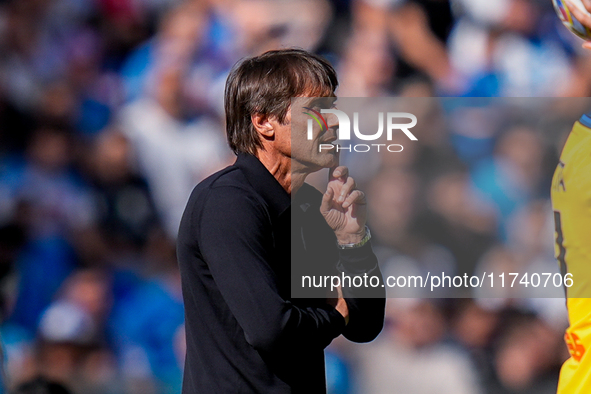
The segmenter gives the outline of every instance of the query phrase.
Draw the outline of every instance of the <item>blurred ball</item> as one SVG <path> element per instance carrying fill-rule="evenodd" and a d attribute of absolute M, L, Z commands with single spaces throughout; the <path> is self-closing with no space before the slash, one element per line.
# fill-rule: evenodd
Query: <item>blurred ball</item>
<path fill-rule="evenodd" d="M 564 25 L 573 33 L 584 40 L 591 41 L 591 30 L 588 28 L 582 25 L 580 21 L 575 18 L 566 4 L 563 0 L 553 0 L 554 7 L 557 14 L 561 20 Z M 570 0 L 570 2 L 584 13 L 589 14 L 586 10 L 581 0 Z"/>

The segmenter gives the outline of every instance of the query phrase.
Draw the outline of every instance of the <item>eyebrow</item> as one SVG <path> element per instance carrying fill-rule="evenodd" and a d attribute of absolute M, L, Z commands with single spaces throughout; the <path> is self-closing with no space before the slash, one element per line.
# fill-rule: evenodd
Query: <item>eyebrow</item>
<path fill-rule="evenodd" d="M 337 97 L 333 95 L 334 96 L 322 97 L 317 97 L 312 99 L 308 104 L 308 106 L 311 106 L 316 105 L 329 107 L 333 105 L 337 100 Z"/>

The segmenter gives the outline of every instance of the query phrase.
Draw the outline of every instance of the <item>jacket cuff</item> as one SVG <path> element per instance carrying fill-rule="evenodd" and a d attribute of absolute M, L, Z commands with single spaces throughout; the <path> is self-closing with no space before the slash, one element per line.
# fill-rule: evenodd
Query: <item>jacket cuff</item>
<path fill-rule="evenodd" d="M 335 338 L 342 334 L 346 326 L 346 322 L 344 317 L 343 317 L 335 308 L 331 307 L 327 309 L 329 316 L 330 321 L 334 324 L 334 336 Z"/>
<path fill-rule="evenodd" d="M 376 267 L 377 263 L 377 259 L 374 254 L 371 245 L 371 240 L 364 245 L 358 248 L 343 249 L 339 249 L 339 264 L 346 272 L 354 274 L 363 273 Z"/>

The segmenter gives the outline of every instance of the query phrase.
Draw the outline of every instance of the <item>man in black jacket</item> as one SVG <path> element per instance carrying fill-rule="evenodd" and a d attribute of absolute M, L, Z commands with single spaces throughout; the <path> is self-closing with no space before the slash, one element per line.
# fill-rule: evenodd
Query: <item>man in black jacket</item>
<path fill-rule="evenodd" d="M 320 151 L 319 145 L 336 141 L 336 123 L 315 128 L 312 140 L 291 133 L 305 133 L 304 120 L 296 115 L 290 100 L 297 96 L 307 108 L 320 107 L 333 100 L 337 82 L 335 71 L 325 60 L 301 50 L 289 49 L 269 52 L 246 60 L 235 67 L 228 78 L 225 95 L 226 127 L 229 144 L 238 157 L 235 164 L 207 178 L 195 188 L 189 200 L 180 226 L 177 249 L 182 278 L 186 315 L 187 352 L 182 394 L 213 393 L 286 393 L 295 392 L 326 393 L 323 349 L 336 337 L 342 334 L 351 341 L 364 342 L 373 340 L 381 330 L 384 318 L 384 287 L 357 288 L 344 285 L 328 298 L 327 288 L 315 289 L 314 298 L 292 298 L 291 288 L 301 283 L 301 276 L 317 274 L 359 276 L 377 276 L 382 284 L 377 261 L 369 242 L 370 234 L 365 225 L 365 196 L 357 188 L 346 167 L 338 166 L 338 155 L 335 149 Z M 325 194 L 304 183 L 305 176 L 323 168 L 331 168 L 330 180 Z"/>

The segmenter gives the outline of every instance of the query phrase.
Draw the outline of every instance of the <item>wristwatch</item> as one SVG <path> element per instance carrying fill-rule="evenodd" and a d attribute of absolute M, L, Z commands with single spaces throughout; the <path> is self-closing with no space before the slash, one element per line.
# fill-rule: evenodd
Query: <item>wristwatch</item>
<path fill-rule="evenodd" d="M 337 241 L 337 247 L 340 249 L 350 249 L 359 248 L 365 245 L 371 238 L 371 234 L 369 229 L 366 225 L 365 228 L 366 234 L 361 241 L 357 243 L 341 244 L 340 245 Z"/>

